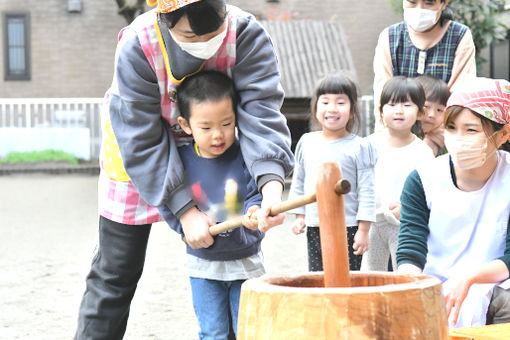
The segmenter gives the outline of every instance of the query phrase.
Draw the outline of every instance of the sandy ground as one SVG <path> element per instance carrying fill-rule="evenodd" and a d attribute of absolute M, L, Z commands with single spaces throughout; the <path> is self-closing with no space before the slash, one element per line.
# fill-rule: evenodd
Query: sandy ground
<path fill-rule="evenodd" d="M 0 219 L 1 223 L 0 246 L 0 339 L 72 339 L 75 330 L 78 308 L 85 286 L 85 277 L 89 269 L 97 237 L 97 177 L 89 175 L 53 175 L 35 174 L 0 176 Z M 133 301 L 125 339 L 197 339 L 197 327 L 191 303 L 191 295 L 184 262 L 184 247 L 178 236 L 164 224 L 158 223 L 153 226 L 149 242 L 145 269 Z M 285 224 L 269 231 L 263 243 L 267 272 L 273 274 L 300 273 L 307 270 L 305 236 L 294 236 L 289 229 L 291 218 L 287 217 Z"/>

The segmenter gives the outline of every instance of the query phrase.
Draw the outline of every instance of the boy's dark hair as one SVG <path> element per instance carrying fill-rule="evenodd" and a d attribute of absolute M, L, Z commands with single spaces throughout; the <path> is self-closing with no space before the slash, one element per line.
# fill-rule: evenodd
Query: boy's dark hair
<path fill-rule="evenodd" d="M 418 106 L 420 113 L 424 113 L 425 95 L 424 90 L 420 83 L 415 79 L 402 76 L 395 76 L 387 81 L 384 85 L 381 93 L 380 104 L 380 112 L 382 113 L 383 106 L 390 102 L 397 103 L 402 103 L 408 101 L 409 99 Z"/>
<path fill-rule="evenodd" d="M 357 84 L 352 79 L 345 75 L 340 73 L 334 73 L 320 79 L 313 93 L 311 100 L 311 105 L 312 119 L 316 120 L 317 106 L 318 100 L 321 95 L 328 94 L 345 94 L 348 98 L 350 102 L 350 116 L 346 126 L 346 130 L 351 133 L 355 125 L 359 127 L 360 118 L 357 100 L 358 96 Z"/>
<path fill-rule="evenodd" d="M 202 0 L 183 7 L 175 11 L 168 13 L 160 13 L 162 20 L 166 23 L 169 28 L 173 28 L 183 16 L 187 16 L 191 28 L 196 35 L 202 35 L 216 31 L 224 22 L 226 15 L 226 4 L 225 0 Z"/>
<path fill-rule="evenodd" d="M 417 82 L 421 84 L 425 92 L 426 99 L 427 101 L 438 102 L 443 105 L 446 106 L 448 99 L 450 95 L 450 91 L 446 83 L 442 79 L 429 75 L 423 75 L 415 78 Z"/>
<path fill-rule="evenodd" d="M 225 74 L 218 71 L 210 70 L 202 71 L 185 79 L 177 89 L 177 103 L 181 116 L 188 121 L 191 114 L 190 110 L 192 102 L 200 103 L 208 101 L 217 101 L 226 98 L 230 98 L 232 102 L 233 110 L 235 113 L 238 100 L 232 79 Z"/>

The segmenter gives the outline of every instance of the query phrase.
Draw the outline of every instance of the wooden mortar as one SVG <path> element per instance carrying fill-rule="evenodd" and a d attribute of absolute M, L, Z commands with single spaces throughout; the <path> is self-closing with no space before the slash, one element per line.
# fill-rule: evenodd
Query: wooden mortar
<path fill-rule="evenodd" d="M 350 272 L 350 287 L 324 288 L 324 276 L 322 272 L 291 276 L 266 276 L 246 281 L 242 287 L 238 321 L 238 340 L 282 340 L 286 339 L 299 340 L 307 339 L 324 340 L 343 339 L 348 340 L 379 339 L 383 340 L 392 339 L 398 340 L 421 339 L 425 340 L 448 339 L 448 327 L 440 280 L 424 275 L 414 276 L 383 272 Z"/>
<path fill-rule="evenodd" d="M 448 328 L 445 305 L 441 290 L 441 282 L 437 279 L 424 275 L 411 276 L 387 272 L 349 272 L 343 195 L 336 195 L 334 188 L 341 178 L 341 171 L 336 163 L 323 163 L 318 174 L 316 194 L 319 212 L 321 243 L 323 258 L 324 272 L 312 273 L 293 276 L 264 276 L 260 278 L 248 280 L 242 286 L 238 320 L 238 340 L 284 340 L 321 339 L 325 340 L 342 339 L 356 340 L 367 339 L 424 339 L 428 340 L 448 339 Z"/>

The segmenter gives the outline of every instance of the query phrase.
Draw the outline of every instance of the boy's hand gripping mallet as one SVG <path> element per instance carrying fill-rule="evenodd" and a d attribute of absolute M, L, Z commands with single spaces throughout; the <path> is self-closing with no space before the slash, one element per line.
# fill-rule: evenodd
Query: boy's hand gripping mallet
<path fill-rule="evenodd" d="M 315 202 L 316 202 L 317 198 L 316 193 L 312 193 L 295 199 L 285 201 L 275 205 L 271 209 L 270 216 L 274 216 L 280 213 Z M 244 216 L 240 215 L 230 219 L 212 226 L 209 229 L 210 234 L 214 236 L 228 230 L 242 226 Z M 349 192 L 351 187 L 349 182 L 345 179 L 338 180 L 334 186 L 334 191 L 337 195 L 341 195 L 345 194 Z"/>

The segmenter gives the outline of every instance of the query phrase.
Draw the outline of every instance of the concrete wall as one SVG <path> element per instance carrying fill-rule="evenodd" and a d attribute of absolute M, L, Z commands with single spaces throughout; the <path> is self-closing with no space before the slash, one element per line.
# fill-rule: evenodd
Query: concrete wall
<path fill-rule="evenodd" d="M 111 82 L 113 71 L 114 55 L 118 32 L 126 23 L 123 17 L 117 14 L 117 6 L 114 0 L 81 0 L 83 10 L 79 13 L 71 13 L 67 11 L 68 0 L 25 0 L 21 1 L 5 0 L 0 0 L 0 14 L 9 11 L 30 12 L 31 60 L 31 79 L 27 81 L 4 81 L 4 54 L 0 52 L 0 62 L 2 75 L 0 79 L 0 98 L 33 97 L 102 97 Z M 1 45 L 3 51 L 3 33 Z"/>
<path fill-rule="evenodd" d="M 343 26 L 346 32 L 348 44 L 351 50 L 361 89 L 363 95 L 372 94 L 373 72 L 372 62 L 375 48 L 379 34 L 385 27 L 402 20 L 401 16 L 393 11 L 388 0 L 362 0 L 358 1 L 348 0 L 323 0 L 317 1 L 295 0 L 282 0 L 278 3 L 269 3 L 264 0 L 226 0 L 231 4 L 242 8 L 256 15 L 264 18 L 285 20 L 290 19 L 331 20 L 339 21 Z"/>

